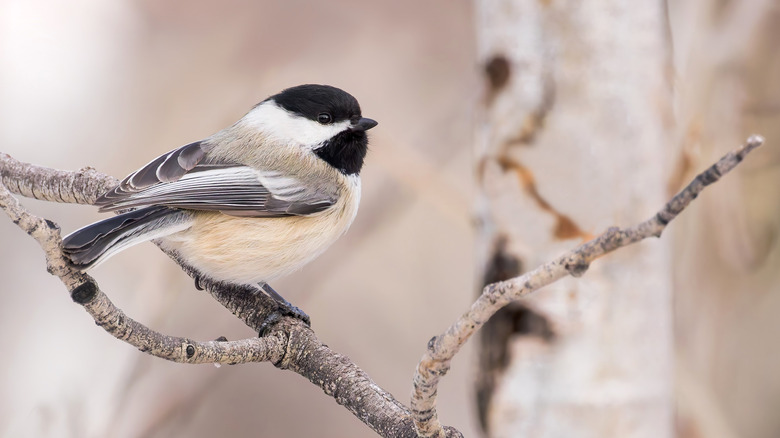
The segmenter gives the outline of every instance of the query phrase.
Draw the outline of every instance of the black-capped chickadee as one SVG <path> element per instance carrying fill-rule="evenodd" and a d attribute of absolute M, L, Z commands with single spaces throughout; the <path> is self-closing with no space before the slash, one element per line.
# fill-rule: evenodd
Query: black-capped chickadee
<path fill-rule="evenodd" d="M 211 279 L 233 283 L 265 286 L 267 282 L 298 269 L 318 256 L 349 228 L 357 213 L 361 189 L 359 175 L 368 146 L 366 131 L 377 125 L 377 121 L 362 117 L 358 102 L 353 96 L 337 88 L 323 85 L 302 85 L 287 89 L 259 103 L 236 123 L 203 140 L 188 144 L 159 157 L 128 176 L 117 186 L 100 197 L 95 203 L 103 211 L 136 209 L 84 227 L 63 238 L 63 250 L 74 266 L 84 270 L 97 266 L 115 253 L 142 242 L 157 239 L 163 247 L 176 251 L 185 261 Z M 270 287 L 265 291 L 281 299 Z"/>

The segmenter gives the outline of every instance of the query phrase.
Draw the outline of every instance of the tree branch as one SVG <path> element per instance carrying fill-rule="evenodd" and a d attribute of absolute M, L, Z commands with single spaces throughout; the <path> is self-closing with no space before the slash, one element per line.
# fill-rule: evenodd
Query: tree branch
<path fill-rule="evenodd" d="M 386 437 L 416 437 L 409 410 L 371 380 L 369 376 L 346 357 L 333 351 L 317 339 L 313 331 L 299 320 L 287 317 L 267 331 L 264 337 L 230 341 L 221 340 L 202 342 L 161 334 L 128 317 L 109 300 L 92 277 L 70 267 L 62 254 L 59 227 L 51 221 L 35 216 L 26 211 L 12 193 L 47 201 L 84 204 L 92 204 L 97 197 L 117 183 L 116 179 L 88 168 L 75 172 L 62 171 L 20 162 L 5 154 L 0 154 L 0 207 L 11 219 L 40 244 L 46 256 L 48 271 L 59 278 L 69 291 L 73 300 L 84 307 L 97 323 L 112 335 L 151 355 L 176 362 L 232 364 L 269 361 L 279 368 L 292 370 L 311 381 L 380 435 Z M 259 331 L 263 322 L 276 308 L 276 302 L 250 287 L 217 282 L 204 276 L 187 264 L 174 252 L 165 252 L 220 303 L 255 331 Z M 448 428 L 453 436 L 461 436 L 459 432 Z"/>
<path fill-rule="evenodd" d="M 449 371 L 451 360 L 468 340 L 490 317 L 507 304 L 566 276 L 580 277 L 594 260 L 617 249 L 650 237 L 659 237 L 667 225 L 707 186 L 715 182 L 741 162 L 745 156 L 764 142 L 762 137 L 754 135 L 747 139 L 746 143 L 736 150 L 727 154 L 716 163 L 700 174 L 651 218 L 633 227 L 625 228 L 611 227 L 602 234 L 555 259 L 521 276 L 502 282 L 486 285 L 481 295 L 463 315 L 442 334 L 431 339 L 428 344 L 428 348 L 418 365 L 414 378 L 411 404 L 416 430 L 421 437 L 447 436 L 439 421 L 435 405 L 439 380 Z"/>
<path fill-rule="evenodd" d="M 452 359 L 469 338 L 501 307 L 567 275 L 582 276 L 595 259 L 616 249 L 652 236 L 659 237 L 666 226 L 707 186 L 735 167 L 748 153 L 763 143 L 762 137 L 752 136 L 741 148 L 728 154 L 700 175 L 650 219 L 630 228 L 613 227 L 594 239 L 520 277 L 486 286 L 477 301 L 444 333 L 431 339 L 413 377 L 412 412 L 371 381 L 370 377 L 347 358 L 331 350 L 319 341 L 309 327 L 295 318 L 285 318 L 269 330 L 266 336 L 229 342 L 221 340 L 202 342 L 161 334 L 129 318 L 108 299 L 93 278 L 70 267 L 62 255 L 59 228 L 51 221 L 34 216 L 25 210 L 11 193 L 54 202 L 92 204 L 98 196 L 117 183 L 115 179 L 88 168 L 75 172 L 61 171 L 19 162 L 6 154 L 0 154 L 0 206 L 12 220 L 39 243 L 46 254 L 47 270 L 61 279 L 74 301 L 82 305 L 100 326 L 117 338 L 126 341 L 140 350 L 164 359 L 185 363 L 240 363 L 269 361 L 279 368 L 291 370 L 307 378 L 383 437 L 437 436 L 462 436 L 456 429 L 440 426 L 435 406 L 438 381 L 447 373 Z M 225 307 L 256 331 L 271 313 L 276 310 L 274 301 L 250 287 L 216 282 L 202 275 L 173 252 L 166 253 Z"/>

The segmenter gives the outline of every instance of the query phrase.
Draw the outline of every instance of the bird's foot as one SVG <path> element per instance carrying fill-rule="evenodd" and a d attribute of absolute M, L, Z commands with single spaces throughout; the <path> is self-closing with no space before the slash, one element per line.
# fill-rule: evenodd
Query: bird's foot
<path fill-rule="evenodd" d="M 290 303 L 275 291 L 271 286 L 266 283 L 259 285 L 265 293 L 276 301 L 277 307 L 263 322 L 260 327 L 259 334 L 261 337 L 268 332 L 271 327 L 280 321 L 283 317 L 288 316 L 301 320 L 305 324 L 310 327 L 311 323 L 310 317 L 303 311 Z"/>
<path fill-rule="evenodd" d="M 279 322 L 282 318 L 282 314 L 277 310 L 268 315 L 262 323 L 259 328 L 259 334 L 258 332 L 259 337 L 264 337 L 273 326 Z"/>
<path fill-rule="evenodd" d="M 267 316 L 259 328 L 259 336 L 261 337 L 265 336 L 272 327 L 279 322 L 286 316 L 292 317 L 300 320 L 309 327 L 311 326 L 310 317 L 300 309 L 294 306 L 288 306 L 280 305 L 277 309 Z"/>
<path fill-rule="evenodd" d="M 283 316 L 289 316 L 301 320 L 305 324 L 310 327 L 311 323 L 310 317 L 301 309 L 289 303 L 283 304 L 280 303 L 279 309 L 276 310 L 282 313 Z"/>

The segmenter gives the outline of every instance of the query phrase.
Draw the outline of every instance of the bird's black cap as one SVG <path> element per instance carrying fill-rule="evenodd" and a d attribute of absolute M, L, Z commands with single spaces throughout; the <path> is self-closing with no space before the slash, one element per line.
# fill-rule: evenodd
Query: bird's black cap
<path fill-rule="evenodd" d="M 361 110 L 357 100 L 350 94 L 338 88 L 326 85 L 307 84 L 289 88 L 269 98 L 286 110 L 312 120 L 318 120 L 318 116 L 323 113 L 327 113 L 332 117 L 334 122 L 357 118 L 361 118 Z"/>

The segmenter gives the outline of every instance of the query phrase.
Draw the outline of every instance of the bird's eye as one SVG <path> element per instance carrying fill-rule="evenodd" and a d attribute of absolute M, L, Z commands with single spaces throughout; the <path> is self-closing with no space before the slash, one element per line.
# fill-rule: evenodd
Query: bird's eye
<path fill-rule="evenodd" d="M 328 113 L 322 113 L 318 114 L 317 119 L 320 124 L 330 124 L 332 121 L 332 116 Z"/>

